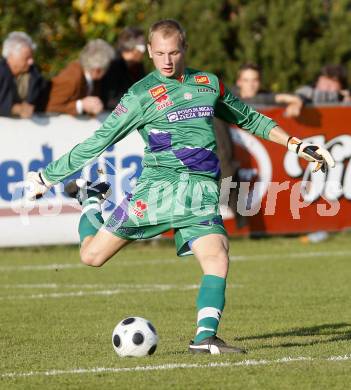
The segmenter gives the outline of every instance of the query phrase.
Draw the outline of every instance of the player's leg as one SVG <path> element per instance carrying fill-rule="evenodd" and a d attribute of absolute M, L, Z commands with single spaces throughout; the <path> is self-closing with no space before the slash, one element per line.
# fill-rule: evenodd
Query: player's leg
<path fill-rule="evenodd" d="M 191 249 L 199 262 L 203 272 L 203 276 L 201 282 L 197 299 L 197 308 L 198 312 L 197 319 L 197 332 L 193 343 L 199 343 L 208 338 L 216 335 L 225 302 L 226 276 L 227 276 L 229 260 L 228 259 L 228 241 L 226 236 L 221 234 L 209 234 L 198 238 L 192 242 Z"/>
<path fill-rule="evenodd" d="M 200 224 L 189 227 L 178 229 L 176 232 L 176 243 L 179 255 L 194 254 L 198 260 L 203 271 L 203 274 L 196 303 L 197 307 L 197 329 L 195 337 L 189 346 L 189 351 L 195 353 L 209 353 L 213 354 L 224 353 L 244 353 L 245 349 L 229 346 L 216 336 L 221 316 L 224 308 L 225 302 L 226 278 L 229 264 L 228 251 L 229 246 L 225 230 L 220 217 L 215 217 L 204 224 Z"/>
<path fill-rule="evenodd" d="M 100 229 L 95 236 L 91 235 L 85 237 L 81 243 L 80 252 L 80 257 L 82 262 L 87 265 L 97 267 L 101 266 L 114 255 L 122 248 L 132 241 L 123 239 L 104 229 Z"/>
<path fill-rule="evenodd" d="M 193 342 L 189 346 L 190 351 L 195 353 L 204 352 L 213 354 L 232 353 L 246 353 L 244 349 L 228 345 L 216 336 L 219 323 L 225 304 L 225 298 L 226 280 L 229 264 L 228 252 L 229 248 L 227 236 L 220 234 L 210 234 L 198 238 L 192 242 L 191 249 L 198 260 L 203 271 L 203 275 L 197 299 L 197 308 L 198 312 L 197 319 L 197 332 Z"/>
<path fill-rule="evenodd" d="M 97 267 L 102 265 L 122 248 L 131 241 L 123 239 L 104 229 L 100 229 L 105 224 L 102 216 L 101 203 L 108 197 L 110 188 L 109 184 L 103 182 L 95 184 L 78 179 L 70 182 L 65 187 L 65 192 L 71 197 L 77 199 L 82 206 L 81 215 L 78 228 L 80 237 L 80 257 L 82 262 L 87 265 Z"/>
<path fill-rule="evenodd" d="M 90 189 L 84 195 L 89 195 L 80 203 L 83 205 L 81 218 L 79 228 L 81 243 L 81 258 L 84 263 L 93 266 L 100 266 L 127 244 L 135 240 L 152 238 L 170 229 L 171 225 L 169 221 L 169 210 L 164 210 L 157 215 L 159 223 L 155 224 L 155 214 L 158 210 L 158 205 L 159 197 L 149 196 L 150 187 L 152 192 L 152 190 L 160 175 L 157 171 L 157 175 L 149 169 L 145 168 L 142 175 L 139 179 L 133 195 L 129 193 L 122 202 L 111 214 L 106 222 L 103 221 L 101 213 L 100 198 L 105 198 L 107 193 L 106 189 L 101 184 L 97 191 L 103 194 L 96 193 Z M 163 186 L 168 185 L 168 190 L 160 195 L 162 200 L 166 193 L 169 198 L 172 194 L 172 187 L 171 183 L 162 181 Z M 78 198 L 82 198 L 81 191 L 78 194 Z M 153 217 L 151 222 L 150 218 L 150 211 Z M 171 200 L 167 202 L 171 204 Z"/>
<path fill-rule="evenodd" d="M 227 275 L 229 264 L 228 252 L 229 248 L 228 240 L 226 236 L 222 234 L 210 234 L 203 236 L 196 239 L 192 242 L 191 248 L 194 254 L 199 262 L 205 276 L 206 275 L 213 275 L 223 279 L 225 279 Z"/>
<path fill-rule="evenodd" d="M 104 223 L 101 216 L 100 204 L 92 203 L 91 197 L 83 209 L 79 229 L 82 244 L 81 249 L 81 258 L 84 263 L 93 266 L 101 266 L 111 257 L 127 244 L 138 239 L 146 239 L 154 237 L 170 229 L 171 225 L 170 222 L 155 224 L 151 224 L 149 218 L 149 211 L 157 209 L 157 199 L 154 199 L 154 203 L 145 203 L 144 199 L 148 199 L 147 188 L 139 185 L 138 191 L 135 192 L 133 196 L 129 194 L 111 214 Z"/>

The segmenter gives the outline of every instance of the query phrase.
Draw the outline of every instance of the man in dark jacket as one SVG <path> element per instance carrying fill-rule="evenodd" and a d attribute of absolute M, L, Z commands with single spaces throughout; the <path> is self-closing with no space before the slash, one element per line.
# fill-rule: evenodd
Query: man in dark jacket
<path fill-rule="evenodd" d="M 106 109 L 110 110 L 114 109 L 125 92 L 137 81 L 145 76 L 145 72 L 143 64 L 143 59 L 146 48 L 144 34 L 141 29 L 134 27 L 126 27 L 121 33 L 118 40 L 116 57 L 112 62 L 108 71 L 102 81 L 102 89 L 104 105 Z"/>
<path fill-rule="evenodd" d="M 0 60 L 0 116 L 18 116 L 21 118 L 30 118 L 35 110 L 40 110 L 40 103 L 44 96 L 47 84 L 37 68 L 34 64 L 33 53 L 35 49 L 35 45 L 31 39 L 26 33 L 14 31 L 9 34 L 4 42 L 2 52 L 3 59 Z"/>

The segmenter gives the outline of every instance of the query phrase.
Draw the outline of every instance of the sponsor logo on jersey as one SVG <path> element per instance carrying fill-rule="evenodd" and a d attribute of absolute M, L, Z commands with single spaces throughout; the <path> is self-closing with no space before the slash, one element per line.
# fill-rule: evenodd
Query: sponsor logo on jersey
<path fill-rule="evenodd" d="M 198 76 L 194 76 L 195 80 L 196 83 L 201 84 L 210 84 L 210 81 L 207 75 L 196 75 Z"/>
<path fill-rule="evenodd" d="M 167 118 L 169 123 L 180 121 L 200 118 L 213 117 L 214 115 L 214 110 L 212 106 L 197 106 L 189 108 L 173 111 L 169 113 L 167 113 Z"/>
<path fill-rule="evenodd" d="M 132 208 L 132 212 L 139 218 L 144 218 L 144 215 L 143 211 L 147 210 L 148 207 L 147 203 L 140 199 L 138 200 L 137 200 Z"/>
<path fill-rule="evenodd" d="M 167 107 L 172 106 L 174 105 L 173 101 L 170 100 L 169 95 L 165 94 L 155 100 L 155 104 L 157 105 L 157 110 L 162 110 L 166 108 Z"/>
<path fill-rule="evenodd" d="M 149 90 L 149 92 L 154 99 L 157 99 L 167 92 L 165 85 L 159 85 Z"/>
<path fill-rule="evenodd" d="M 199 88 L 198 87 L 197 92 L 202 93 L 212 93 L 216 94 L 217 92 L 217 90 L 216 89 L 203 87 L 204 88 Z"/>
<path fill-rule="evenodd" d="M 115 109 L 113 111 L 114 114 L 118 116 L 122 116 L 121 115 L 128 112 L 128 110 L 125 106 L 120 103 L 115 107 Z"/>

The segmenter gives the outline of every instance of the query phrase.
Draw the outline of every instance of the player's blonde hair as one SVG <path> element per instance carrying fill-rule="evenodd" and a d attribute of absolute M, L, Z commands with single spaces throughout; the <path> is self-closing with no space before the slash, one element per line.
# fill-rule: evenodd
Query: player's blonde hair
<path fill-rule="evenodd" d="M 149 43 L 151 43 L 151 41 L 152 37 L 155 32 L 161 32 L 163 37 L 167 37 L 176 34 L 179 36 L 181 43 L 184 48 L 186 47 L 186 35 L 185 31 L 178 21 L 177 21 L 173 19 L 164 19 L 156 22 L 150 27 L 148 37 Z"/>

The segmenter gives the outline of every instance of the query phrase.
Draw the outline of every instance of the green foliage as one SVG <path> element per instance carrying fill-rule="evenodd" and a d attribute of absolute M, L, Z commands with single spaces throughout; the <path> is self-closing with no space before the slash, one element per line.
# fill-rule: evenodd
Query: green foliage
<path fill-rule="evenodd" d="M 161 18 L 173 18 L 179 20 L 186 29 L 189 44 L 188 53 L 188 65 L 217 73 L 228 83 L 232 84 L 235 80 L 237 69 L 244 62 L 256 62 L 262 66 L 265 87 L 278 91 L 291 90 L 299 85 L 313 82 L 322 66 L 329 63 L 343 63 L 351 71 L 351 46 L 349 40 L 351 33 L 351 0 L 298 0 L 288 2 L 284 0 L 179 0 L 175 1 L 155 0 L 33 0 L 29 2 L 19 2 L 15 0 L 8 0 L 0 3 L 0 33 L 2 38 L 12 30 L 24 30 L 31 34 L 38 45 L 37 59 L 47 75 L 53 75 L 69 61 L 77 56 L 80 50 L 87 40 L 100 37 L 115 45 L 120 30 L 127 25 L 134 25 L 144 28 L 146 33 L 151 23 Z M 146 59 L 148 69 L 152 68 L 151 63 Z"/>
<path fill-rule="evenodd" d="M 8 0 L 4 2 L 0 2 L 0 34 L 3 39 L 10 32 L 16 30 L 24 31 L 28 33 L 38 45 L 38 49 L 36 55 L 37 61 L 45 73 L 49 75 L 55 74 L 65 63 L 74 58 L 86 40 L 83 35 L 77 20 L 77 14 L 71 5 L 72 0 L 33 0 L 24 2 L 20 2 L 16 0 Z"/>
<path fill-rule="evenodd" d="M 351 22 L 350 1 L 346 0 L 327 1 L 315 0 L 299 0 L 292 2 L 281 0 L 251 0 L 249 1 L 232 1 L 231 9 L 235 16 L 230 23 L 232 28 L 232 38 L 237 37 L 237 45 L 232 53 L 236 64 L 234 71 L 244 62 L 257 62 L 262 68 L 266 87 L 278 91 L 290 90 L 301 84 L 313 82 L 322 66 L 329 63 L 341 63 L 347 65 L 351 64 L 351 47 L 348 42 L 351 31 Z M 236 7 L 232 4 L 236 3 Z"/>

